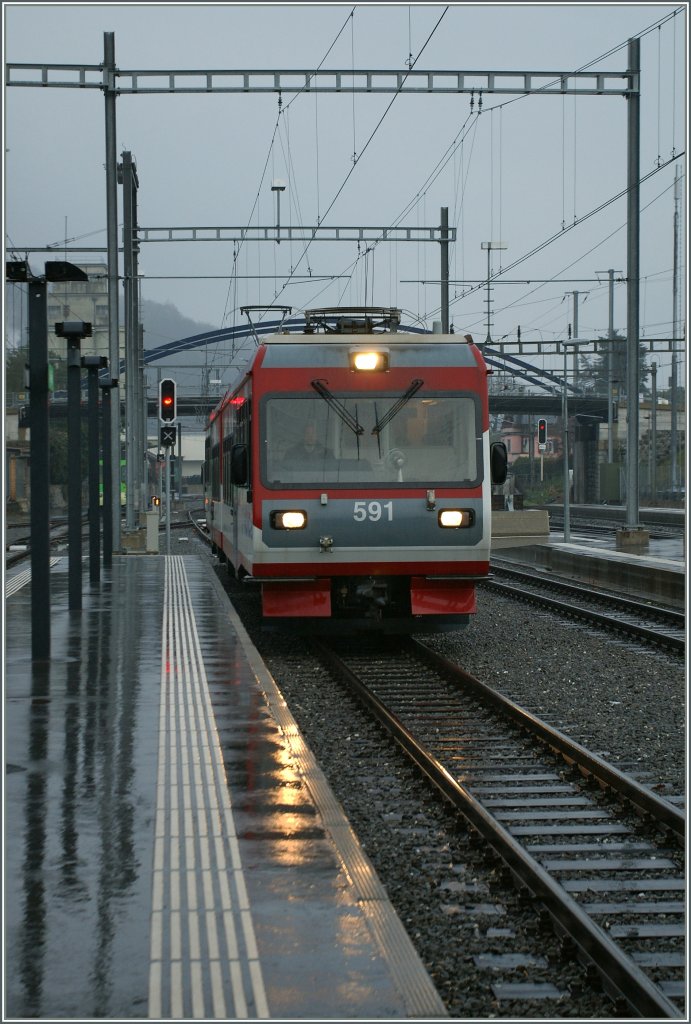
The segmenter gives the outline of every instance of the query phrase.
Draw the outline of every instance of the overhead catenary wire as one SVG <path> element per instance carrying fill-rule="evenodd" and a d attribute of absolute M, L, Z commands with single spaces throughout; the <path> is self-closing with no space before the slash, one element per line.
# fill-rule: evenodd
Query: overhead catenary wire
<path fill-rule="evenodd" d="M 408 77 L 409 72 L 402 76 L 401 82 L 368 138 L 330 203 L 321 220 L 324 221 L 342 193 L 355 170 L 378 131 L 395 101 L 400 94 Z M 448 5 L 442 13 L 418 53 L 409 71 L 415 66 L 435 33 L 448 10 Z M 291 271 L 297 270 L 312 244 L 312 238 L 306 244 L 302 254 Z"/>
<path fill-rule="evenodd" d="M 566 227 L 564 231 L 557 232 L 552 235 L 501 270 L 496 272 L 490 277 L 490 281 L 496 281 L 519 265 L 538 253 L 558 239 L 562 238 L 565 234 L 579 226 L 627 194 L 628 189 L 624 189 L 613 196 Z M 675 158 L 671 158 L 663 163 L 660 168 L 655 168 L 639 179 L 639 185 L 643 183 L 672 163 L 674 159 L 679 158 L 686 154 L 682 152 Z M 479 284 L 458 296 L 454 301 L 459 301 L 484 286 Z M 589 251 L 591 252 L 609 238 L 625 227 L 623 223 Z M 669 185 L 647 205 L 643 209 L 655 202 L 674 186 Z M 561 268 L 557 273 L 562 273 L 571 266 L 580 261 L 585 256 L 580 256 L 565 268 Z M 428 316 L 440 311 L 440 307 L 436 307 Z"/>
<path fill-rule="evenodd" d="M 587 252 L 581 254 L 565 267 L 556 272 L 554 276 L 562 274 L 584 259 L 620 231 L 626 227 L 626 223 L 623 223 L 590 248 Z M 520 305 L 525 305 L 524 300 L 534 294 L 546 285 L 550 283 L 552 279 L 542 282 L 530 291 L 501 307 L 497 308 L 496 313 L 502 312 Z M 669 185 L 643 207 L 643 211 L 647 209 L 669 192 L 673 185 Z M 484 286 L 484 282 L 473 288 L 468 290 L 458 298 L 466 298 L 480 290 Z M 468 324 L 471 328 L 475 326 L 476 320 Z M 432 316 L 439 310 L 434 310 L 427 316 Z M 660 274 L 669 274 L 669 270 L 660 272 Z M 552 297 L 547 299 L 535 301 L 552 301 Z M 495 277 L 499 278 L 504 275 L 498 273 Z M 476 313 L 468 313 L 467 316 L 474 316 Z M 510 268 L 506 268 L 503 273 L 507 273 Z M 609 286 L 603 284 L 603 290 Z M 619 278 L 620 283 L 626 278 Z M 561 297 L 557 305 L 561 305 Z M 648 277 L 658 275 L 648 275 L 644 280 Z"/>
<path fill-rule="evenodd" d="M 269 160 L 272 156 L 276 135 L 278 131 L 282 110 L 288 109 L 307 90 L 310 79 L 305 84 L 291 99 L 283 108 L 281 93 L 278 94 L 278 112 L 267 154 L 252 208 L 247 221 L 248 229 L 258 203 Z M 328 57 L 349 21 L 355 8 L 353 8 L 341 27 L 316 69 L 315 73 L 319 71 Z M 221 322 L 225 321 L 230 314 L 228 308 L 228 302 L 232 286 L 232 274 L 231 274 L 224 312 Z M 237 262 L 244 243 L 244 239 L 238 245 L 233 258 L 233 273 L 237 267 Z M 237 312 L 237 304 L 231 312 Z"/>
<path fill-rule="evenodd" d="M 463 136 L 459 143 L 459 135 L 463 132 L 462 128 L 454 140 L 447 149 L 445 153 L 428 177 L 427 181 L 413 198 L 407 205 L 401 217 L 417 204 L 424 199 L 425 192 L 436 180 L 454 154 L 458 145 L 465 139 L 467 133 L 462 135 Z M 573 191 L 573 222 L 571 227 L 581 223 L 594 213 L 604 209 L 607 203 L 581 218 L 577 217 L 576 206 L 577 202 L 576 187 L 576 176 L 574 172 Z M 606 53 L 595 58 L 576 70 L 581 71 L 585 70 L 605 58 L 617 52 L 622 49 L 628 44 L 622 43 Z M 502 111 L 504 107 L 515 102 L 526 98 L 526 96 L 518 96 L 494 105 L 495 106 L 489 108 L 491 114 L 495 110 Z M 577 126 L 576 109 L 574 105 L 574 161 L 576 158 L 577 132 Z M 653 31 L 658 24 L 664 24 L 669 18 L 671 15 L 660 20 L 656 25 L 644 30 L 637 35 L 641 36 L 644 35 L 651 31 Z M 353 168 L 348 174 L 340 189 L 329 208 L 329 210 L 340 194 L 352 172 Z M 493 224 L 494 208 L 493 199 L 491 199 L 491 204 L 490 211 L 491 221 Z M 560 236 L 556 235 L 542 244 L 544 245 L 535 250 L 537 251 L 546 244 Z M 385 116 L 396 97 L 398 91 L 394 96 L 383 116 Z M 567 231 L 564 215 L 562 221 L 562 229 Z M 492 169 L 491 178 L 491 184 L 493 188 L 494 174 Z M 371 140 L 372 135 L 368 141 L 368 142 L 361 152 L 364 152 L 364 150 Z M 528 258 L 529 255 L 535 254 L 531 252 L 522 258 Z M 479 108 L 475 117 L 479 116 L 480 110 Z M 419 58 L 420 54 L 417 55 L 416 62 Z M 310 243 L 308 243 L 306 248 L 309 248 Z M 563 149 L 565 144 L 565 139 L 563 142 Z M 576 99 L 578 97 L 574 97 L 574 104 Z M 439 23 L 437 25 L 433 31 L 435 31 Z M 543 88 L 548 88 L 548 85 Z M 376 241 L 374 245 L 378 244 Z M 446 14 L 446 8 L 444 12 Z M 393 222 L 397 223 L 398 221 Z M 463 296 L 458 297 L 462 298 Z M 437 312 L 438 310 L 433 311 Z"/>
<path fill-rule="evenodd" d="M 428 183 L 427 187 L 431 187 L 431 185 L 442 171 L 449 159 L 452 159 L 457 151 L 458 146 L 463 145 L 465 139 L 468 133 L 466 131 L 459 140 L 457 135 L 454 141 L 455 145 L 453 143 L 447 150 L 445 156 L 441 158 L 436 168 L 432 171 L 428 177 Z M 678 7 L 674 12 L 655 22 L 655 24 L 641 31 L 637 36 L 641 37 L 653 31 L 657 30 L 668 21 L 683 9 Z M 320 219 L 320 223 L 324 220 L 328 213 L 331 209 L 346 185 L 355 168 L 355 164 L 349 171 L 336 194 L 332 200 L 326 212 L 319 215 Z M 603 54 L 584 65 L 582 70 L 590 67 L 604 58 L 620 51 L 626 46 L 626 43 L 621 43 Z M 605 207 L 608 203 L 603 204 L 594 211 L 582 217 L 578 217 L 575 209 L 577 197 L 575 194 L 575 184 L 574 187 L 574 224 L 569 227 L 576 226 L 577 223 L 583 223 L 587 218 Z M 295 267 L 291 267 L 291 274 L 283 287 L 287 287 L 293 273 L 300 264 L 311 244 L 311 240 L 307 242 L 305 249 L 302 254 Z M 494 107 L 488 108 L 485 102 L 485 110 L 489 109 L 492 110 L 497 109 L 501 111 L 503 107 L 518 100 L 527 97 L 516 97 L 512 99 L 496 105 Z M 411 209 L 416 203 L 420 203 L 423 197 L 420 193 L 425 190 L 423 189 L 418 191 L 417 195 L 412 198 L 406 208 Z M 371 141 L 379 126 L 378 124 L 360 153 L 358 159 L 358 163 L 364 153 L 367 146 Z M 543 247 L 560 236 L 556 234 L 547 239 L 536 251 Z M 352 37 L 352 19 L 350 13 L 342 27 L 342 31 L 348 23 L 351 22 L 351 39 Z M 388 110 L 396 98 L 396 94 L 382 116 L 379 123 L 385 117 Z M 462 199 L 458 212 L 458 221 L 462 215 L 463 201 Z M 475 115 L 472 125 L 476 127 L 477 121 L 477 115 Z M 359 260 L 369 255 L 360 253 Z M 351 266 L 358 267 L 358 259 Z M 525 259 L 533 253 L 526 254 Z M 438 22 L 433 31 L 437 28 L 439 23 Z M 461 174 L 464 168 L 461 165 Z M 374 242 L 375 247 L 379 242 Z M 575 125 L 574 127 L 574 139 L 575 137 Z M 279 291 L 277 295 L 282 294 Z M 462 294 L 459 298 L 464 296 Z"/>

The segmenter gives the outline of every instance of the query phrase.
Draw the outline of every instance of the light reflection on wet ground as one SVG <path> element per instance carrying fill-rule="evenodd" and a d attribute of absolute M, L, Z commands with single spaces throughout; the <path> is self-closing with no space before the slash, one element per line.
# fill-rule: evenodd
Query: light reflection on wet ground
<path fill-rule="evenodd" d="M 30 661 L 30 587 L 26 587 L 6 603 L 7 645 L 6 672 L 6 756 L 13 769 L 6 774 L 5 802 L 6 828 L 5 861 L 6 1006 L 16 1016 L 140 1015 L 146 1008 L 147 968 L 142 941 L 147 939 L 150 879 L 147 870 L 151 846 L 149 825 L 153 804 L 155 720 L 149 719 L 154 707 L 141 683 L 148 659 L 141 646 L 143 629 L 157 623 L 148 621 L 154 602 L 134 601 L 135 580 L 124 577 L 124 600 L 111 609 L 109 577 L 105 573 L 100 587 L 86 588 L 82 614 L 66 611 L 66 581 L 58 571 L 51 579 L 51 662 L 42 664 Z M 153 599 L 156 573 L 149 581 Z"/>
<path fill-rule="evenodd" d="M 651 537 L 647 545 L 639 554 L 644 557 L 666 559 L 683 562 L 685 558 L 685 550 L 686 546 L 685 537 L 664 537 L 663 538 Z M 576 529 L 572 528 L 570 532 L 571 543 L 584 546 L 593 549 L 616 550 L 616 538 L 614 533 L 595 536 L 582 534 Z M 563 537 L 559 534 L 555 534 L 552 538 L 552 543 L 558 543 Z M 637 556 L 628 552 L 633 559 Z"/>
<path fill-rule="evenodd" d="M 11 1018 L 142 1018 L 148 1013 L 152 877 L 161 684 L 163 558 L 146 556 L 115 558 L 112 570 L 103 570 L 100 584 L 85 584 L 82 612 L 67 611 L 67 559 L 51 575 L 51 662 L 31 663 L 30 587 L 25 587 L 6 601 L 5 949 L 6 1011 Z M 278 1017 L 340 1018 L 347 1006 L 348 1016 L 385 1018 L 408 1015 L 343 867 L 282 732 L 274 720 L 225 611 L 208 582 L 209 568 L 194 556 L 186 560 L 194 596 L 195 617 L 230 790 L 233 814 L 271 1012 Z"/>

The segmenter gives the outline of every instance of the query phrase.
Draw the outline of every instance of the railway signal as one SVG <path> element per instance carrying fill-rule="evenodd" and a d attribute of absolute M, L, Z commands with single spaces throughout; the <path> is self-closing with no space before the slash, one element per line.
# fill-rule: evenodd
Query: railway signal
<path fill-rule="evenodd" d="M 538 442 L 540 450 L 544 451 L 547 443 L 547 428 L 546 419 L 542 418 L 538 418 Z"/>
<path fill-rule="evenodd" d="M 177 416 L 176 401 L 176 382 L 169 377 L 160 381 L 159 386 L 159 418 L 162 423 L 171 423 L 176 420 Z"/>
<path fill-rule="evenodd" d="M 160 428 L 160 446 L 165 448 L 170 447 L 174 447 L 176 443 L 177 427 L 173 425 L 171 426 L 164 426 Z"/>
<path fill-rule="evenodd" d="M 540 453 L 540 481 L 544 482 L 544 453 L 547 446 L 547 426 L 545 418 L 538 418 L 538 446 Z"/>

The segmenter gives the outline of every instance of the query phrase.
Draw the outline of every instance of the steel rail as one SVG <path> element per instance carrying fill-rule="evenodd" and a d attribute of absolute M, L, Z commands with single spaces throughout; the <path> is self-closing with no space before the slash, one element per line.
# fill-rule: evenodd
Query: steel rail
<path fill-rule="evenodd" d="M 364 703 L 427 777 L 487 841 L 507 865 L 515 877 L 539 899 L 558 927 L 566 931 L 584 958 L 592 964 L 616 994 L 635 1013 L 643 1017 L 682 1018 L 680 1011 L 643 972 L 578 905 L 550 875 L 482 805 L 467 789 L 454 779 L 444 766 L 420 746 L 410 732 L 337 656 L 331 649 L 320 641 L 312 640 L 314 648 L 328 666 L 346 680 Z"/>
<path fill-rule="evenodd" d="M 542 594 L 536 594 L 490 578 L 484 581 L 483 586 L 517 599 L 538 604 L 558 612 L 572 616 L 613 629 L 618 629 L 638 638 L 653 642 L 680 653 L 685 650 L 685 637 L 662 632 L 652 627 L 620 618 L 582 606 L 571 604 L 565 601 Z M 536 580 L 538 584 L 542 581 Z"/>
<path fill-rule="evenodd" d="M 686 833 L 686 816 L 684 812 L 588 750 L 513 701 L 462 670 L 457 665 L 418 641 L 411 641 L 415 654 L 434 664 L 457 682 L 466 687 L 541 740 L 553 750 L 559 752 L 567 762 L 576 766 L 614 790 L 682 839 Z"/>

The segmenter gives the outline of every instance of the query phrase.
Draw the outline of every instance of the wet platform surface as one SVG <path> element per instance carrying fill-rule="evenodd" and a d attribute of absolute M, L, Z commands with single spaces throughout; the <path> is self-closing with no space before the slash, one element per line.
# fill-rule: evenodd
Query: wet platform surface
<path fill-rule="evenodd" d="M 30 584 L 6 590 L 5 699 L 5 1010 L 9 1018 L 239 1019 L 440 1017 L 445 1013 L 427 974 L 266 669 L 205 560 L 198 556 L 116 556 L 99 583 L 85 583 L 82 612 L 67 608 L 67 559 L 60 559 L 51 571 L 51 660 L 45 664 L 31 661 Z"/>

